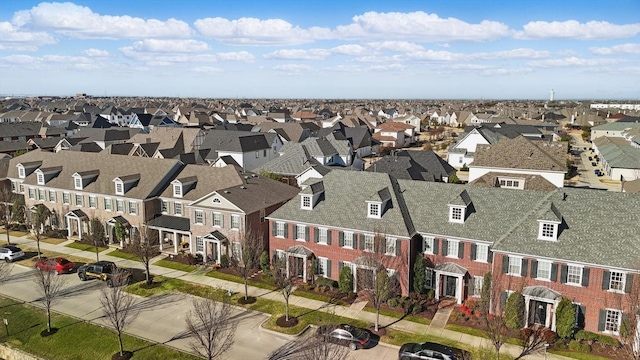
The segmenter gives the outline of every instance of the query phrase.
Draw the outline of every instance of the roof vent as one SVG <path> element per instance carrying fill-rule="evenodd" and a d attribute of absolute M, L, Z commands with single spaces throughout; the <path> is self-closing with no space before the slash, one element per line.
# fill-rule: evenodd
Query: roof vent
<path fill-rule="evenodd" d="M 240 186 L 241 189 L 247 189 L 247 187 L 245 186 Z"/>
<path fill-rule="evenodd" d="M 228 194 L 231 192 L 229 190 L 225 190 L 224 193 Z"/>

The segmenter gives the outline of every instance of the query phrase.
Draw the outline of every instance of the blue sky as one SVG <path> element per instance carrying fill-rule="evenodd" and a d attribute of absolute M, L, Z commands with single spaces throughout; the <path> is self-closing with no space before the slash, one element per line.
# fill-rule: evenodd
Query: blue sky
<path fill-rule="evenodd" d="M 205 0 L 177 1 L 154 0 L 49 2 L 6 0 L 0 10 L 0 95 L 71 95 L 80 92 L 96 95 L 252 98 L 330 98 L 545 99 L 553 88 L 557 99 L 640 99 L 640 0 L 594 1 L 480 1 L 432 0 L 412 1 L 221 1 Z"/>

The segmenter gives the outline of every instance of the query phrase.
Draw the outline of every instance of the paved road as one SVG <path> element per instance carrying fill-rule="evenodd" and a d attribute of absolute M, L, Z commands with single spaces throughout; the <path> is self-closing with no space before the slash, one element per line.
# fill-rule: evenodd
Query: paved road
<path fill-rule="evenodd" d="M 185 315 L 192 309 L 191 296 L 179 293 L 170 293 L 148 298 L 136 297 L 136 308 L 138 315 L 131 325 L 126 329 L 128 333 L 156 342 L 165 344 L 187 352 L 192 352 L 189 345 L 189 340 L 186 336 Z M 234 314 L 239 323 L 236 333 L 234 346 L 227 355 L 227 359 L 266 359 L 269 353 L 292 338 L 260 329 L 259 325 L 269 317 L 264 314 L 237 308 Z M 65 280 L 63 296 L 53 305 L 54 311 L 108 326 L 103 316 L 99 299 L 101 290 L 106 284 L 96 280 L 81 282 L 75 274 L 61 275 Z M 38 295 L 34 281 L 34 270 L 20 265 L 15 265 L 10 279 L 0 287 L 0 294 L 38 305 Z M 377 359 L 386 360 L 397 359 L 397 350 L 389 346 L 379 344 L 373 348 L 352 352 L 351 360 Z"/>

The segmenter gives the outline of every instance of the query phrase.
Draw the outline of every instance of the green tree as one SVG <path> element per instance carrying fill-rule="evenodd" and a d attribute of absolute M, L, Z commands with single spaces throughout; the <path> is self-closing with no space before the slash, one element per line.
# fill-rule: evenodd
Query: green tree
<path fill-rule="evenodd" d="M 452 183 L 456 184 L 461 182 L 460 181 L 456 174 L 454 173 L 455 174 L 451 174 L 448 179 L 448 183 Z"/>
<path fill-rule="evenodd" d="M 125 239 L 126 234 L 126 230 L 124 226 L 120 223 L 116 221 L 114 228 L 114 236 L 117 242 L 119 242 L 122 244 Z"/>
<path fill-rule="evenodd" d="M 340 292 L 345 293 L 347 293 L 353 291 L 353 277 L 352 273 L 351 268 L 350 266 L 345 266 L 340 270 L 339 277 L 339 288 Z"/>
<path fill-rule="evenodd" d="M 260 268 L 264 271 L 262 272 L 266 272 L 270 270 L 270 264 L 269 255 L 267 251 L 263 251 L 260 256 Z"/>
<path fill-rule="evenodd" d="M 419 255 L 416 260 L 414 264 L 414 276 L 413 289 L 415 293 L 421 294 L 426 294 L 426 289 L 425 285 L 426 281 L 426 261 L 422 255 Z"/>
<path fill-rule="evenodd" d="M 492 282 L 492 272 L 488 272 L 484 274 L 483 281 L 483 285 L 481 291 L 479 305 L 480 310 L 484 316 L 488 315 L 490 311 L 491 296 Z"/>
<path fill-rule="evenodd" d="M 575 309 L 571 301 L 565 297 L 563 297 L 558 304 L 556 311 L 556 331 L 559 337 L 564 338 L 571 338 L 574 334 L 575 313 Z"/>
<path fill-rule="evenodd" d="M 265 170 L 261 170 L 259 173 L 260 176 L 263 177 L 272 179 L 277 181 L 281 181 L 282 179 L 282 175 L 271 172 Z"/>
<path fill-rule="evenodd" d="M 517 329 L 522 328 L 525 312 L 525 300 L 520 292 L 514 292 L 508 297 L 505 307 L 505 319 L 507 327 L 511 329 Z"/>
<path fill-rule="evenodd" d="M 14 222 L 21 224 L 25 224 L 25 208 L 24 197 L 20 196 L 17 196 L 13 202 L 12 207 L 12 216 L 11 220 Z"/>

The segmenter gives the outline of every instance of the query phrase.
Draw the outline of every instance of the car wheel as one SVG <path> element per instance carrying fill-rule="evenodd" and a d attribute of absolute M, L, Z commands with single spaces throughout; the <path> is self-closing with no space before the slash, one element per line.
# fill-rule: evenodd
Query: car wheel
<path fill-rule="evenodd" d="M 56 270 L 55 273 L 55 275 L 61 275 L 63 273 L 62 270 Z"/>
<path fill-rule="evenodd" d="M 353 351 L 357 350 L 357 345 L 355 343 L 351 342 L 349 345 L 349 349 Z"/>
<path fill-rule="evenodd" d="M 113 282 L 111 280 L 107 280 L 107 281 L 106 283 L 109 288 L 113 287 Z"/>
<path fill-rule="evenodd" d="M 12 261 L 8 258 L 5 258 L 5 262 L 9 263 Z"/>
<path fill-rule="evenodd" d="M 86 274 L 84 273 L 79 273 L 79 277 L 81 281 L 86 281 L 87 279 Z"/>
<path fill-rule="evenodd" d="M 401 360 L 412 360 L 408 357 L 402 357 Z"/>

